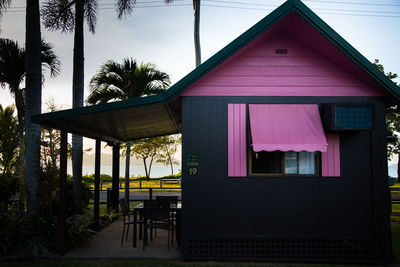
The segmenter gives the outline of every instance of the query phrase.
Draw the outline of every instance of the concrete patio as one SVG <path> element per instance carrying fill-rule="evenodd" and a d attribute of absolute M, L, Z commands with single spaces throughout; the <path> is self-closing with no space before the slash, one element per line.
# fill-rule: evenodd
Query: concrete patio
<path fill-rule="evenodd" d="M 176 241 L 174 236 L 174 247 L 167 248 L 167 231 L 165 230 L 157 229 L 157 235 L 151 242 L 149 239 L 149 246 L 143 250 L 142 245 L 142 240 L 137 240 L 137 248 L 132 248 L 132 225 L 130 228 L 128 240 L 121 247 L 122 224 L 122 220 L 119 219 L 108 226 L 98 233 L 93 236 L 86 247 L 78 248 L 69 252 L 63 256 L 63 259 L 118 259 L 141 258 L 166 259 L 181 259 L 181 250 L 176 248 Z"/>

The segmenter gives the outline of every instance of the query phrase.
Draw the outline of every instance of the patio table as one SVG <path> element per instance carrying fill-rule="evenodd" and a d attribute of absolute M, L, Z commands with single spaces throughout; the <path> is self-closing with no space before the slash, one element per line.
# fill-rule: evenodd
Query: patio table
<path fill-rule="evenodd" d="M 137 239 L 137 227 L 138 221 L 137 217 L 139 213 L 141 219 L 142 217 L 143 219 L 143 213 L 144 207 L 143 203 L 139 203 L 141 204 L 136 205 L 133 210 L 133 217 L 134 221 L 133 228 L 133 247 L 136 247 Z M 170 205 L 170 211 L 176 213 L 176 237 L 178 248 L 180 245 L 180 235 L 181 215 L 182 205 L 183 204 L 179 203 L 177 205 L 173 204 Z M 139 234 L 139 239 L 142 240 L 142 232 L 143 228 L 141 223 L 140 225 Z"/>

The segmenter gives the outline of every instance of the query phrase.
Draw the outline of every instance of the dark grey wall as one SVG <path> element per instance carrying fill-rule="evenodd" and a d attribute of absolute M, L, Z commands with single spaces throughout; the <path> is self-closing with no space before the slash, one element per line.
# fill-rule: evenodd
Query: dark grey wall
<path fill-rule="evenodd" d="M 182 173 L 183 223 L 182 233 L 183 239 L 192 239 L 198 237 L 211 237 L 228 238 L 232 237 L 255 238 L 270 237 L 283 238 L 310 238 L 310 236 L 320 238 L 378 238 L 386 241 L 390 232 L 388 218 L 388 196 L 383 104 L 381 99 L 368 97 L 237 97 L 182 97 L 182 123 L 183 145 Z M 374 130 L 340 133 L 341 161 L 341 177 L 227 177 L 227 107 L 227 103 L 317 103 L 374 103 Z M 188 153 L 196 153 L 199 158 L 199 176 L 193 177 L 187 175 L 186 158 Z"/>

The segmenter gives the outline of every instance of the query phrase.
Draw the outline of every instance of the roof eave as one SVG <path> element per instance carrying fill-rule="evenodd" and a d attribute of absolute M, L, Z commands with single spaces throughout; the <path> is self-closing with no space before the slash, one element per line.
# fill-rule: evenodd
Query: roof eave
<path fill-rule="evenodd" d="M 400 100 L 400 88 L 375 66 L 342 37 L 320 18 L 310 9 L 298 0 L 294 0 L 295 2 L 295 11 L 304 19 L 309 23 L 343 53 L 348 57 L 358 66 L 389 92 L 398 100 Z"/>
<path fill-rule="evenodd" d="M 58 111 L 46 113 L 34 115 L 32 117 L 32 122 L 44 125 L 46 121 L 54 120 L 67 117 L 72 117 L 91 114 L 95 113 L 121 109 L 133 107 L 141 105 L 147 105 L 161 103 L 165 103 L 166 101 L 164 95 L 160 93 L 160 95 L 151 96 L 140 98 L 134 98 L 122 101 L 119 101 L 90 106 L 86 106 L 77 108 L 70 109 Z"/>

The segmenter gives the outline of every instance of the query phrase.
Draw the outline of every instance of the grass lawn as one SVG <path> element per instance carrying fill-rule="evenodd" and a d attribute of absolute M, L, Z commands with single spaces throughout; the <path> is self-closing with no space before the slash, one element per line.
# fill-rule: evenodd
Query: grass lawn
<path fill-rule="evenodd" d="M 400 265 L 400 204 L 392 204 L 391 224 L 392 234 L 392 247 L 395 260 L 394 265 L 396 266 Z M 400 196 L 400 191 L 395 191 L 397 192 L 391 192 L 392 197 L 393 196 Z M 394 183 L 396 184 L 390 188 L 400 188 L 400 183 Z"/>
<path fill-rule="evenodd" d="M 245 262 L 241 263 L 233 262 L 188 262 L 178 261 L 156 260 L 151 259 L 147 260 L 141 259 L 143 260 L 137 259 L 139 260 L 68 260 L 46 261 L 31 263 L 24 262 L 10 263 L 1 264 L 1 266 L 7 267 L 8 266 L 54 266 L 93 267 L 97 266 L 101 267 L 106 266 L 131 267 L 152 267 L 156 266 L 165 267 L 171 267 L 175 266 L 182 267 L 188 266 L 205 267 L 229 266 L 236 267 L 244 267 L 257 266 L 274 267 L 272 266 L 289 267 L 336 267 L 334 266 L 341 267 L 349 266 L 351 265 L 328 264 L 312 264 L 280 263 L 251 263 Z M 365 265 L 353 265 L 360 267 Z"/>
<path fill-rule="evenodd" d="M 400 264 L 400 224 L 398 223 L 392 223 L 392 247 L 394 255 L 395 258 L 397 263 Z"/>

